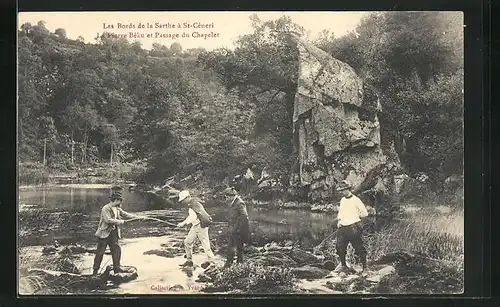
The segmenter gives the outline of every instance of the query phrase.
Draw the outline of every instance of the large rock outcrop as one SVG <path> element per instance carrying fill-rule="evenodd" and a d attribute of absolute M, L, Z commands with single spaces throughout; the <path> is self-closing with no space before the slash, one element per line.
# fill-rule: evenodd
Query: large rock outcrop
<path fill-rule="evenodd" d="M 299 51 L 299 70 L 293 117 L 295 150 L 298 155 L 296 173 L 292 180 L 292 184 L 307 189 L 308 198 L 313 201 L 328 199 L 334 196 L 335 184 L 344 179 L 350 180 L 354 186 L 361 185 L 370 171 L 386 163 L 387 159 L 382 150 L 381 143 L 380 123 L 377 115 L 380 105 L 376 95 L 367 92 L 362 80 L 349 65 L 334 58 L 322 50 L 292 34 L 290 38 Z"/>

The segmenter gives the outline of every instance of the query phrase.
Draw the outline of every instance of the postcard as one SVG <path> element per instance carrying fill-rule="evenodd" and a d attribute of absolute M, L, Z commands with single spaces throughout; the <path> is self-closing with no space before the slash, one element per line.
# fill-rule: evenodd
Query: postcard
<path fill-rule="evenodd" d="M 18 294 L 24 296 L 41 295 L 133 295 L 326 294 L 458 294 L 464 292 L 464 209 L 463 192 L 464 20 L 462 12 L 443 11 L 305 12 L 165 12 L 20 12 L 18 16 Z"/>

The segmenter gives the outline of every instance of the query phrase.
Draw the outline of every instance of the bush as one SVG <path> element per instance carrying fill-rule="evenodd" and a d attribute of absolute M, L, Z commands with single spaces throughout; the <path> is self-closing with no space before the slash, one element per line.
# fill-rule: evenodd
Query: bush
<path fill-rule="evenodd" d="M 19 293 L 24 295 L 41 294 L 49 294 L 56 295 L 67 294 L 70 284 L 64 285 L 60 285 L 57 279 L 48 281 L 47 276 L 32 272 L 29 271 L 32 269 L 41 269 L 74 273 L 78 273 L 83 262 L 77 263 L 70 254 L 63 255 L 57 254 L 40 257 L 39 252 L 29 247 L 24 247 L 21 239 L 19 254 Z"/>
<path fill-rule="evenodd" d="M 23 185 L 24 184 L 28 185 L 31 184 L 37 185 L 38 184 L 47 183 L 49 178 L 49 172 L 43 169 L 43 166 L 40 164 L 21 164 L 18 169 L 19 179 L 19 184 Z"/>
<path fill-rule="evenodd" d="M 296 285 L 296 280 L 290 270 L 286 268 L 270 267 L 265 267 L 260 265 L 249 263 L 242 264 L 237 264 L 220 272 L 216 277 L 213 284 L 217 288 L 226 291 L 242 290 L 246 293 L 265 293 L 289 291 L 293 290 Z"/>
<path fill-rule="evenodd" d="M 134 165 L 125 170 L 122 170 L 120 177 L 123 179 L 127 181 L 131 181 L 135 182 L 139 181 L 147 169 L 145 166 L 139 165 Z"/>

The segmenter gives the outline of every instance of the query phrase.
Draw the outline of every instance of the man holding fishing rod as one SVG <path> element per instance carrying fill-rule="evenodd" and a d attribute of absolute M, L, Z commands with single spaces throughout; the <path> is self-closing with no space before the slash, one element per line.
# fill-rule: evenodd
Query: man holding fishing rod
<path fill-rule="evenodd" d="M 215 257 L 211 249 L 208 230 L 211 223 L 211 218 L 202 205 L 198 200 L 192 198 L 188 190 L 182 190 L 178 196 L 181 203 L 188 206 L 189 215 L 185 220 L 176 225 L 179 227 L 183 227 L 190 224 L 192 225 L 184 241 L 187 261 L 180 265 L 183 267 L 193 267 L 194 265 L 192 258 L 193 245 L 197 237 L 200 241 L 203 249 L 208 257 L 208 261 L 202 264 L 202 267 L 207 267 L 212 263 Z"/>
<path fill-rule="evenodd" d="M 343 180 L 337 189 L 344 195 L 341 200 L 337 218 L 337 228 L 336 250 L 341 262 L 340 271 L 347 272 L 353 271 L 347 266 L 346 261 L 347 247 L 350 242 L 355 250 L 356 255 L 360 257 L 362 265 L 362 273 L 366 271 L 366 250 L 363 244 L 362 237 L 362 231 L 363 229 L 361 220 L 369 215 L 365 206 L 361 200 L 351 192 L 351 185 L 347 180 Z"/>
<path fill-rule="evenodd" d="M 121 249 L 118 242 L 121 237 L 120 227 L 127 221 L 146 218 L 126 212 L 120 207 L 122 202 L 122 188 L 120 187 L 116 186 L 111 189 L 110 203 L 106 204 L 101 210 L 101 215 L 98 228 L 95 234 L 98 238 L 98 242 L 93 267 L 93 275 L 97 275 L 107 246 L 109 246 L 111 252 L 113 264 L 113 270 L 115 273 L 124 272 L 120 265 L 121 255 Z M 127 218 L 130 220 L 124 220 L 121 218 Z"/>

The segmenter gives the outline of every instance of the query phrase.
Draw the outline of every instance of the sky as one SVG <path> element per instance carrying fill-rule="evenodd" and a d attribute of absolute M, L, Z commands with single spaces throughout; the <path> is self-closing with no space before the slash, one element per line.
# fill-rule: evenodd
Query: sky
<path fill-rule="evenodd" d="M 363 16 L 370 12 L 286 12 L 20 12 L 18 16 L 18 27 L 27 22 L 35 24 L 43 20 L 48 30 L 53 32 L 58 28 L 65 28 L 68 38 L 76 39 L 81 35 L 88 42 L 93 43 L 96 36 L 106 31 L 118 35 L 126 35 L 131 42 L 137 40 L 141 42 L 143 48 L 150 49 L 153 43 L 169 46 L 176 41 L 180 43 L 184 49 L 202 47 L 209 50 L 221 47 L 232 48 L 235 40 L 241 35 L 252 33 L 251 23 L 249 17 L 252 13 L 257 13 L 261 20 L 274 20 L 285 14 L 291 17 L 293 21 L 304 27 L 309 34 L 310 39 L 316 38 L 322 30 L 327 29 L 338 37 L 353 31 Z M 130 33 L 144 35 L 144 38 L 130 37 Z M 131 25 L 136 28 L 123 28 L 124 25 Z M 175 25 L 175 28 L 164 28 L 169 25 Z M 138 28 L 140 22 L 146 28 Z M 123 24 L 121 28 L 117 28 L 119 23 Z M 152 27 L 148 29 L 147 22 Z M 181 37 L 184 32 L 187 37 Z M 181 28 L 177 28 L 180 23 Z M 147 37 L 148 33 L 151 37 Z"/>

